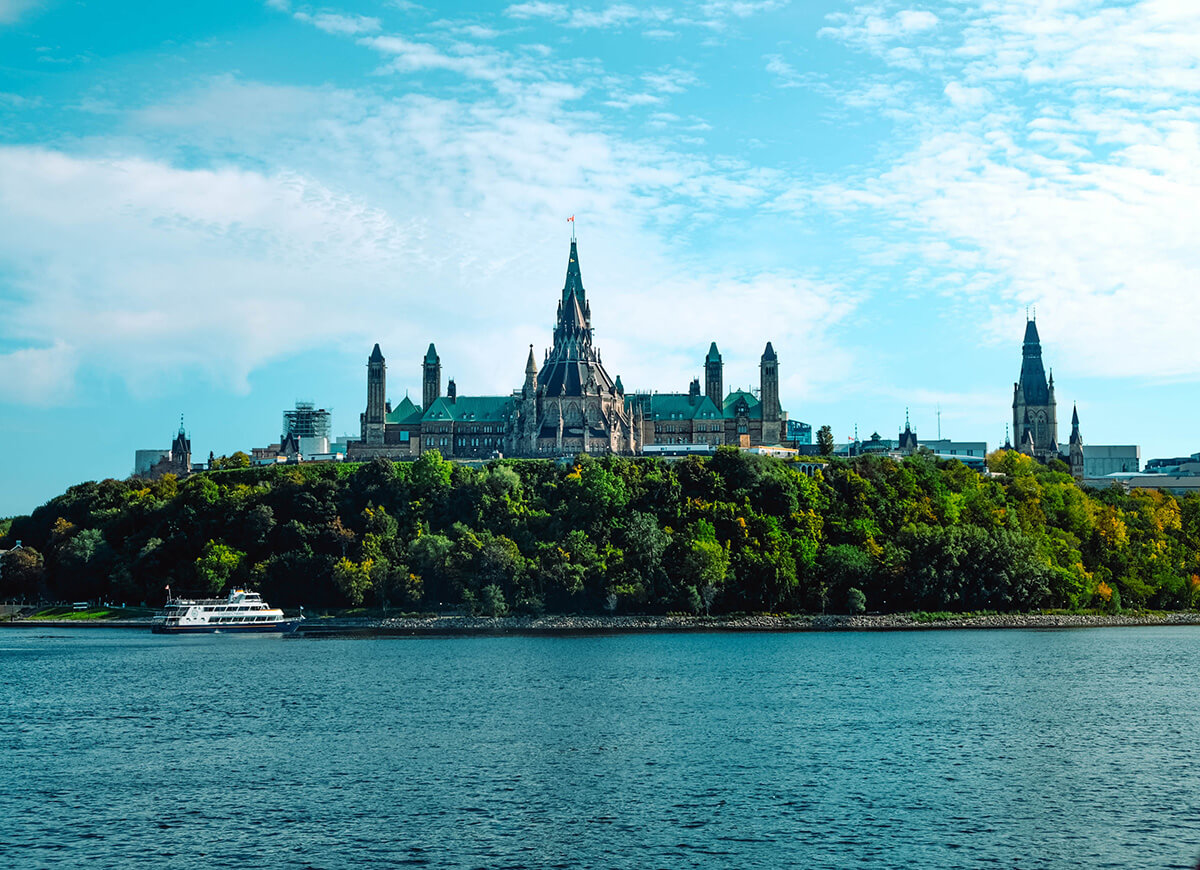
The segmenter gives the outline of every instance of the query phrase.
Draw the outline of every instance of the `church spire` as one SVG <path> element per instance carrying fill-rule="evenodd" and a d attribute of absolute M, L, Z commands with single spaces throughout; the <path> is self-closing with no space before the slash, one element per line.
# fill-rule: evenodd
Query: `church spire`
<path fill-rule="evenodd" d="M 576 242 L 573 237 L 571 242 L 568 265 L 562 296 L 563 309 L 569 308 L 569 299 L 572 294 L 576 297 L 581 308 L 586 305 L 586 298 L 581 276 Z"/>

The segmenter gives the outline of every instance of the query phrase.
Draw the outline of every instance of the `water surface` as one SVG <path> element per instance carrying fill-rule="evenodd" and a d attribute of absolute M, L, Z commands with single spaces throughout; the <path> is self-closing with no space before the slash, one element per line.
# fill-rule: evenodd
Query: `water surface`
<path fill-rule="evenodd" d="M 422 867 L 503 868 L 1192 867 L 1200 850 L 1200 628 L 1180 627 L 1044 631 L 981 631 L 385 639 L 305 641 L 266 636 L 158 636 L 133 631 L 11 629 L 0 632 L 0 867 Z"/>

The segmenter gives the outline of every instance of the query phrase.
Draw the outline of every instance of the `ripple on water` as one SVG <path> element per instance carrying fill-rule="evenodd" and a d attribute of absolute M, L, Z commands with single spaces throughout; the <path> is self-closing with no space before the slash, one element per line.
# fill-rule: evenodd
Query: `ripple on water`
<path fill-rule="evenodd" d="M 164 868 L 227 867 L 630 867 L 844 868 L 850 866 L 1191 867 L 1200 842 L 1200 752 L 1191 736 L 1200 715 L 1200 694 L 1188 688 L 1200 665 L 1200 627 L 1163 629 L 849 634 L 721 634 L 379 640 L 375 642 L 282 643 L 276 638 L 174 638 L 84 629 L 60 636 L 13 635 L 0 667 L 6 702 L 0 710 L 0 868 L 154 865 Z"/>

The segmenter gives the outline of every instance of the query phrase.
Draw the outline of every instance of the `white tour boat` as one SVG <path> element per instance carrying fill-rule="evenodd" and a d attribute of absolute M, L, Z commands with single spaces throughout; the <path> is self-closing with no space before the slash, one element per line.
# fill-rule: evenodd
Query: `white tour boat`
<path fill-rule="evenodd" d="M 281 609 L 269 607 L 257 593 L 241 589 L 232 590 L 226 599 L 192 599 L 170 598 L 168 586 L 168 599 L 164 610 L 156 616 L 152 624 L 152 631 L 156 633 L 189 633 L 236 632 L 287 633 L 294 632 L 304 618 L 302 614 L 296 618 L 286 619 Z"/>

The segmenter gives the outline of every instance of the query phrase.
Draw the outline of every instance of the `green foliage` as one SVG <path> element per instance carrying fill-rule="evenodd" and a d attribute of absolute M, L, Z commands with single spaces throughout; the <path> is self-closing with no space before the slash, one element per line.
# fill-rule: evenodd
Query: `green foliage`
<path fill-rule="evenodd" d="M 242 583 L 260 588 L 273 604 L 325 608 L 397 606 L 413 611 L 666 613 L 792 612 L 855 609 L 859 592 L 874 610 L 944 612 L 1046 608 L 1193 608 L 1200 604 L 1200 495 L 1181 499 L 1154 491 L 1081 491 L 1067 474 L 1009 450 L 990 455 L 991 476 L 921 454 L 899 462 L 875 456 L 825 460 L 813 478 L 797 472 L 795 464 L 725 448 L 711 458 L 689 457 L 673 464 L 658 459 L 580 456 L 572 463 L 505 459 L 477 468 L 450 463 L 432 451 L 413 462 L 227 468 L 179 479 L 87 482 L 74 487 L 27 516 L 12 519 L 6 540 L 23 539 L 26 556 L 6 555 L 1 596 L 69 600 L 108 598 L 159 605 L 166 584 L 179 594 L 207 594 Z"/>
<path fill-rule="evenodd" d="M 850 587 L 847 592 L 847 610 L 852 615 L 858 615 L 866 612 L 867 602 L 866 595 L 859 589 L 855 587 Z"/>
<path fill-rule="evenodd" d="M 479 607 L 482 614 L 491 617 L 502 617 L 508 613 L 508 607 L 501 587 L 495 584 L 490 584 L 482 588 L 480 595 Z"/>
<path fill-rule="evenodd" d="M 44 574 L 44 557 L 33 547 L 22 546 L 21 548 L 11 550 L 0 557 L 0 600 L 19 599 L 33 600 L 38 597 Z"/>
<path fill-rule="evenodd" d="M 360 564 L 343 557 L 334 566 L 333 573 L 335 582 L 340 590 L 352 606 L 362 605 L 366 593 L 372 586 L 371 570 L 373 566 L 372 560 L 368 559 Z"/>
<path fill-rule="evenodd" d="M 200 588 L 207 593 L 216 594 L 221 593 L 238 572 L 245 554 L 221 542 L 210 540 L 205 545 L 200 555 L 195 561 L 196 578 Z"/>
<path fill-rule="evenodd" d="M 821 455 L 827 457 L 832 455 L 834 451 L 835 443 L 831 427 L 827 425 L 824 425 L 819 428 L 817 435 L 817 442 Z"/>

